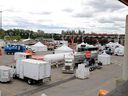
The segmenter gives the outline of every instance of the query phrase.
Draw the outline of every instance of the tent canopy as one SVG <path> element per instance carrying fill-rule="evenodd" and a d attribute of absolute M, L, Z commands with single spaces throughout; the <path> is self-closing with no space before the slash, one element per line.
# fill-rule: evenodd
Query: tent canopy
<path fill-rule="evenodd" d="M 47 51 L 47 46 L 43 44 L 40 42 L 39 42 L 34 45 L 32 45 L 32 49 L 36 51 Z"/>
<path fill-rule="evenodd" d="M 65 44 L 60 47 L 56 49 L 55 48 L 55 53 L 62 53 L 69 52 L 73 52 L 73 49 L 72 49 L 66 45 Z"/>
<path fill-rule="evenodd" d="M 45 45 L 40 42 L 38 42 L 34 45 L 32 46 L 47 46 Z"/>

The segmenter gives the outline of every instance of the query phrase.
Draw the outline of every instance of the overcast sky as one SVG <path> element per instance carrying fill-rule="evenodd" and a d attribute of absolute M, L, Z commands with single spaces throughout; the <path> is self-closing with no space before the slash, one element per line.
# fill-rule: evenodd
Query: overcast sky
<path fill-rule="evenodd" d="M 0 0 L 0 10 L 3 10 L 2 15 L 3 27 L 4 29 L 21 28 L 35 30 L 39 30 L 37 29 L 43 30 L 47 32 L 61 32 L 62 29 L 66 30 L 67 29 L 75 29 L 75 30 L 79 29 L 84 30 L 87 32 L 96 32 L 103 33 L 101 32 L 108 33 L 124 33 L 125 31 L 124 26 L 125 28 L 125 18 L 127 13 L 128 15 L 128 8 L 117 0 Z"/>

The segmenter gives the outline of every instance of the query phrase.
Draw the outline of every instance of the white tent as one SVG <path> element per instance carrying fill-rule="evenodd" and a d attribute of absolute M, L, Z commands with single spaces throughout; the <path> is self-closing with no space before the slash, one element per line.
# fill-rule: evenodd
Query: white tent
<path fill-rule="evenodd" d="M 1 39 L 0 40 L 0 47 L 4 47 L 5 45 L 5 41 Z"/>
<path fill-rule="evenodd" d="M 43 51 L 47 51 L 47 46 L 43 44 L 40 42 L 36 43 L 35 45 L 31 45 L 33 46 L 31 47 L 33 51 L 34 50 L 36 52 L 40 51 L 38 52 Z"/>
<path fill-rule="evenodd" d="M 64 44 L 65 45 L 63 45 L 60 47 L 56 49 L 55 48 L 55 53 L 68 53 L 73 52 L 73 49 L 69 48 L 68 46 Z"/>

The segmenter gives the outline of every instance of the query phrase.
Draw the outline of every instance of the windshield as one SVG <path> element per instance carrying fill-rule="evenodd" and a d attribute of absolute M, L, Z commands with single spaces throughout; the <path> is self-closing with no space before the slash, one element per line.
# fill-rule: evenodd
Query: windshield
<path fill-rule="evenodd" d="M 72 63 L 72 60 L 68 60 L 70 61 L 65 61 L 65 63 Z"/>

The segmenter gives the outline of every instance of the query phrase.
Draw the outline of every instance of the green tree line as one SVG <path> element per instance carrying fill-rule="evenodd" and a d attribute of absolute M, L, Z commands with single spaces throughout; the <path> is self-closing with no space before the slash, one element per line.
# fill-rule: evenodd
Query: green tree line
<path fill-rule="evenodd" d="M 17 40 L 31 38 L 32 39 L 41 38 L 39 37 L 44 38 L 52 38 L 56 40 L 61 40 L 62 36 L 61 38 L 61 34 L 52 33 L 54 34 L 50 33 L 44 33 L 44 31 L 37 30 L 39 31 L 36 32 L 31 30 L 17 29 L 7 29 L 9 30 L 0 29 L 0 39 L 13 40 Z"/>

